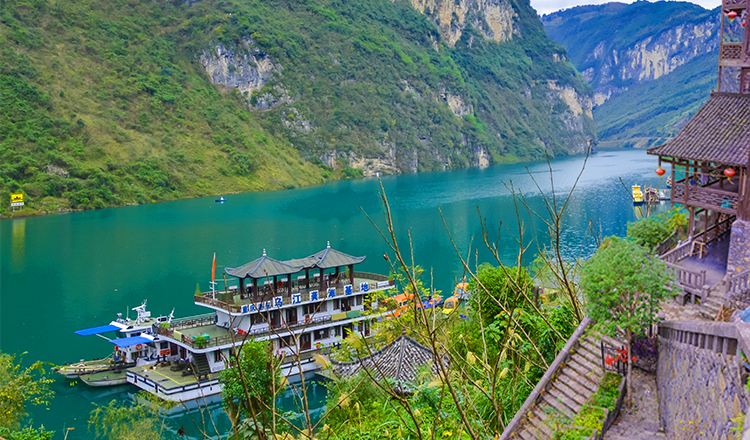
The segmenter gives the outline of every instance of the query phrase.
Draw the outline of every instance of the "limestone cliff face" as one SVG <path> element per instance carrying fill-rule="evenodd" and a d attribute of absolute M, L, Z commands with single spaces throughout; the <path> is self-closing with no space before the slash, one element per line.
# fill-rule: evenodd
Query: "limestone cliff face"
<path fill-rule="evenodd" d="M 506 41 L 511 40 L 514 32 L 513 18 L 515 13 L 508 0 L 409 0 L 415 9 L 430 17 L 437 25 L 444 41 L 451 47 L 460 39 L 464 28 L 469 24 L 481 31 L 486 38 L 498 41 Z"/>
<path fill-rule="evenodd" d="M 200 57 L 201 62 L 212 83 L 239 90 L 241 93 L 249 95 L 254 91 L 259 90 L 271 79 L 273 73 L 281 70 L 281 66 L 276 65 L 273 61 L 256 47 L 252 39 L 247 38 L 242 40 L 242 47 L 228 48 L 218 44 L 213 50 L 204 50 Z"/>
<path fill-rule="evenodd" d="M 569 86 L 559 86 L 556 81 L 550 80 L 547 83 L 547 103 L 551 106 L 551 111 L 562 124 L 565 130 L 561 133 L 566 139 L 566 143 L 570 147 L 573 154 L 585 153 L 591 138 L 587 130 L 587 123 L 593 122 L 593 98 L 589 95 L 582 95 L 577 93 L 575 89 Z"/>
<path fill-rule="evenodd" d="M 627 89 L 629 85 L 654 80 L 668 74 L 698 56 L 715 50 L 718 45 L 719 24 L 717 20 L 711 19 L 701 23 L 676 26 L 656 35 L 639 40 L 625 47 L 607 49 L 605 42 L 601 42 L 587 58 L 586 62 L 593 65 L 582 72 L 585 79 L 595 87 L 595 104 L 600 105 L 613 95 Z"/>
<path fill-rule="evenodd" d="M 542 19 L 547 34 L 554 40 L 566 47 L 571 60 L 595 90 L 595 107 L 637 84 L 655 80 L 667 75 L 695 58 L 715 50 L 718 46 L 719 14 L 688 3 L 649 4 L 645 1 L 629 5 L 618 3 L 578 7 L 546 15 Z"/>

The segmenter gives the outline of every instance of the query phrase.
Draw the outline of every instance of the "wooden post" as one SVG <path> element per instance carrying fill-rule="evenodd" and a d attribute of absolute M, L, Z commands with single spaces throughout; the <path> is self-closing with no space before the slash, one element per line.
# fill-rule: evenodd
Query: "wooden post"
<path fill-rule="evenodd" d="M 324 269 L 321 268 L 319 271 L 319 290 L 321 294 L 325 291 L 324 286 Z M 323 298 L 325 297 L 321 295 L 322 299 Z"/>
<path fill-rule="evenodd" d="M 310 275 L 309 268 L 305 268 L 305 275 L 306 285 L 306 289 L 310 290 Z"/>
<path fill-rule="evenodd" d="M 258 294 L 258 282 L 257 278 L 253 278 L 253 282 L 252 291 L 254 298 L 255 300 L 257 296 Z"/>
<path fill-rule="evenodd" d="M 340 283 L 339 278 L 340 271 L 340 267 L 336 267 L 335 269 L 335 273 L 336 287 L 338 287 Z"/>
<path fill-rule="evenodd" d="M 351 264 L 348 266 L 349 272 L 349 281 L 352 286 L 353 286 L 354 282 L 353 268 L 353 264 Z"/>
<path fill-rule="evenodd" d="M 287 288 L 288 296 L 291 297 L 292 293 L 292 274 L 287 274 Z"/>
<path fill-rule="evenodd" d="M 239 292 L 241 296 L 241 298 L 245 295 L 244 278 L 239 278 Z"/>
<path fill-rule="evenodd" d="M 695 208 L 691 206 L 692 207 L 688 207 L 689 215 L 689 238 L 692 242 L 693 236 L 694 238 L 695 218 Z M 687 187 L 686 190 L 687 192 Z"/>

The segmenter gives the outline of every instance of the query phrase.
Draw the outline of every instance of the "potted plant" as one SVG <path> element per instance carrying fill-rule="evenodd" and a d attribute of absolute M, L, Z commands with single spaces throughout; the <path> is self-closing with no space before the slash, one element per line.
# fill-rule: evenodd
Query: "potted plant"
<path fill-rule="evenodd" d="M 305 316 L 305 323 L 309 323 L 310 321 L 310 316 L 311 315 L 307 314 Z"/>
<path fill-rule="evenodd" d="M 205 348 L 207 344 L 207 341 L 205 337 L 203 336 L 199 336 L 194 340 L 196 348 Z"/>

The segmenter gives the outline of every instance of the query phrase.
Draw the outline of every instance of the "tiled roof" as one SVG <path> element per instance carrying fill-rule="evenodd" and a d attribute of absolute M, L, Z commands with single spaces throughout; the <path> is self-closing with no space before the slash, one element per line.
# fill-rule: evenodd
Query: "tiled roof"
<path fill-rule="evenodd" d="M 328 243 L 327 248 L 312 255 L 306 258 L 289 260 L 284 263 L 296 265 L 297 264 L 304 266 L 304 268 L 311 268 L 316 267 L 322 269 L 341 267 L 361 263 L 367 257 L 355 257 L 345 254 L 330 247 L 330 243 Z"/>
<path fill-rule="evenodd" d="M 271 276 L 284 275 L 296 273 L 304 268 L 300 265 L 291 265 L 286 262 L 279 261 L 266 256 L 265 249 L 262 257 L 237 268 L 225 268 L 225 272 L 230 275 L 240 278 L 252 278 L 259 279 Z"/>
<path fill-rule="evenodd" d="M 649 154 L 681 159 L 713 162 L 720 165 L 747 166 L 750 152 L 750 94 L 722 93 L 712 92 L 710 99 L 673 139 L 659 146 L 647 149 Z"/>
<path fill-rule="evenodd" d="M 356 375 L 363 368 L 369 370 L 373 376 L 380 379 L 384 377 L 393 380 L 401 391 L 405 391 L 409 388 L 409 384 L 416 381 L 418 368 L 434 359 L 433 352 L 410 337 L 402 335 L 397 338 L 390 344 L 370 355 L 353 362 L 332 362 L 334 371 L 339 375 L 346 378 Z M 433 362 L 431 370 L 434 375 L 438 374 L 438 367 Z M 448 364 L 447 358 L 443 358 L 444 366 Z"/>

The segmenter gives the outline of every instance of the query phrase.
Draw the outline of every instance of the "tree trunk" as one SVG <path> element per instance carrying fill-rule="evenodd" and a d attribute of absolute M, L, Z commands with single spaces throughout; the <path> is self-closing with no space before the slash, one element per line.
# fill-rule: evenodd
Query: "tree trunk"
<path fill-rule="evenodd" d="M 632 388 L 632 360 L 631 345 L 632 333 L 629 327 L 626 331 L 627 347 L 627 391 L 628 401 L 631 402 L 633 401 Z"/>
<path fill-rule="evenodd" d="M 240 418 L 240 414 L 239 407 L 230 399 L 227 404 L 227 413 L 231 422 L 235 440 L 239 440 L 240 438 L 238 428 Z"/>

